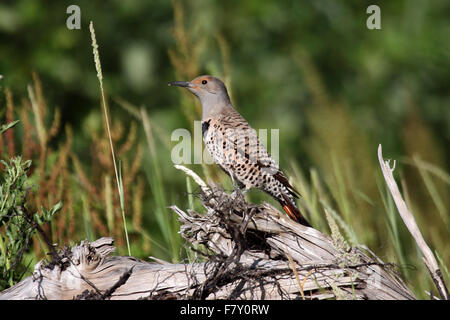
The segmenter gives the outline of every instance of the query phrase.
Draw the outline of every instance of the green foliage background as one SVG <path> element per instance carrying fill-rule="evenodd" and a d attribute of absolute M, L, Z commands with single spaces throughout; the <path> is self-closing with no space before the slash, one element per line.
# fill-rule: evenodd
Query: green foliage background
<path fill-rule="evenodd" d="M 11 92 L 14 106 L 9 117 L 22 118 L 30 94 L 27 84 L 35 86 L 39 104 L 46 112 L 41 121 L 49 128 L 56 112 L 60 113 L 59 127 L 46 142 L 45 154 L 38 127 L 27 139 L 27 129 L 35 126 L 37 115 L 31 115 L 29 127 L 13 128 L 17 155 L 29 147 L 26 142 L 34 139 L 41 146 L 29 155 L 37 172 L 32 176 L 37 194 L 36 207 L 43 202 L 56 203 L 50 189 L 40 192 L 43 181 L 52 175 L 52 165 L 64 160 L 64 173 L 55 185 L 71 200 L 60 214 L 63 220 L 48 228 L 55 242 L 62 244 L 112 234 L 118 238 L 119 253 L 125 254 L 122 229 L 113 223 L 120 210 L 113 172 L 103 171 L 96 158 L 105 145 L 92 143 L 104 136 L 102 112 L 88 26 L 91 19 L 95 25 L 113 130 L 119 128 L 116 143 L 136 142 L 118 158 L 126 162 L 123 173 L 127 177 L 140 145 L 142 152 L 132 179 L 125 179 L 127 220 L 130 224 L 132 254 L 141 257 L 155 256 L 177 262 L 186 256 L 175 219 L 167 207 L 172 204 L 188 207 L 186 177 L 171 166 L 170 153 L 174 143 L 169 136 L 176 127 L 192 129 L 193 121 L 199 119 L 199 104 L 186 93 L 166 86 L 170 80 L 188 80 L 200 74 L 213 74 L 227 82 L 235 106 L 255 128 L 280 128 L 280 163 L 304 196 L 300 203 L 316 227 L 327 233 L 322 204 L 332 207 L 348 231 L 347 236 L 356 242 L 366 244 L 384 260 L 399 263 L 400 270 L 420 298 L 433 287 L 414 244 L 397 215 L 381 178 L 376 156 L 377 145 L 382 144 L 385 157 L 398 159 L 396 174 L 427 241 L 438 253 L 446 276 L 445 265 L 450 263 L 449 241 L 450 91 L 450 3 L 444 0 L 424 1 L 259 1 L 169 1 L 163 0 L 55 1 L 17 0 L 0 2 L 0 114 L 3 124 L 8 116 L 6 90 Z M 366 8 L 370 3 L 381 6 L 382 30 L 368 30 Z M 191 165 L 195 171 L 230 188 L 230 181 L 212 166 Z M 68 30 L 66 9 L 72 3 L 81 7 L 81 30 Z M 28 259 L 42 259 L 42 242 L 37 241 Z M 99 198 L 92 198 L 81 172 L 98 188 Z M 255 202 L 271 199 L 253 191 L 248 198 Z M 1 158 L 13 156 L 6 137 Z M 58 230 L 70 226 L 70 235 Z M 39 98 L 39 87 L 45 100 Z"/>

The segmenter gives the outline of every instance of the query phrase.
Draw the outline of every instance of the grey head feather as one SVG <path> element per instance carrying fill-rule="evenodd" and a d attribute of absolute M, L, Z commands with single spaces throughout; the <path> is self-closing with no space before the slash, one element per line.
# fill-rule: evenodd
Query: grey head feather
<path fill-rule="evenodd" d="M 169 86 L 178 86 L 187 88 L 191 92 L 199 99 L 202 105 L 202 120 L 216 117 L 230 109 L 233 109 L 225 84 L 218 78 L 208 75 L 203 75 L 197 77 L 190 82 L 180 81 L 169 82 Z"/>

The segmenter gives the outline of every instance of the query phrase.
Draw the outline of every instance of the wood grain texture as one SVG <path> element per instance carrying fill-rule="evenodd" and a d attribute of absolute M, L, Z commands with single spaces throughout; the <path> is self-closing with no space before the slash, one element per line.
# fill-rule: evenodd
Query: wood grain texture
<path fill-rule="evenodd" d="M 317 230 L 303 226 L 291 220 L 269 204 L 251 205 L 246 203 L 240 192 L 231 196 L 219 189 L 207 186 L 200 178 L 199 183 L 202 188 L 201 196 L 206 212 L 185 211 L 175 206 L 170 207 L 181 222 L 180 233 L 196 250 L 197 259 L 191 263 L 170 264 L 160 260 L 156 263 L 129 257 L 109 255 L 114 251 L 113 238 L 102 238 L 90 243 L 85 241 L 60 254 L 60 259 L 51 263 L 41 261 L 35 266 L 33 275 L 12 287 L 0 293 L 0 299 L 226 299 L 416 299 L 412 293 L 389 264 L 384 263 L 367 250 L 343 246 L 331 237 Z M 188 174 L 193 173 L 181 168 Z"/>

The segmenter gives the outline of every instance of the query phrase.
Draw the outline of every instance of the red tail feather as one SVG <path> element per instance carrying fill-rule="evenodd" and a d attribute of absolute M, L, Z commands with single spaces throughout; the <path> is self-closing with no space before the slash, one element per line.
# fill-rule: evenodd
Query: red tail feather
<path fill-rule="evenodd" d="M 291 205 L 287 204 L 282 204 L 282 206 L 284 210 L 288 215 L 291 219 L 303 225 L 308 227 L 312 227 L 303 216 L 297 208 Z"/>
<path fill-rule="evenodd" d="M 312 227 L 304 217 L 292 201 L 292 200 L 287 197 L 282 191 L 281 195 L 283 199 L 278 199 L 284 210 L 288 215 L 291 219 L 303 225 L 308 227 Z"/>

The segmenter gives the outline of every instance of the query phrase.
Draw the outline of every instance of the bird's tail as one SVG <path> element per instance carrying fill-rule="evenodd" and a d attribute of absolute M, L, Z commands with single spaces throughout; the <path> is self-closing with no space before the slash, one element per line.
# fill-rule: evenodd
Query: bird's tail
<path fill-rule="evenodd" d="M 308 222 L 303 216 L 291 199 L 282 192 L 281 193 L 283 199 L 278 200 L 283 208 L 283 209 L 291 219 L 303 225 L 308 227 L 312 227 Z"/>

